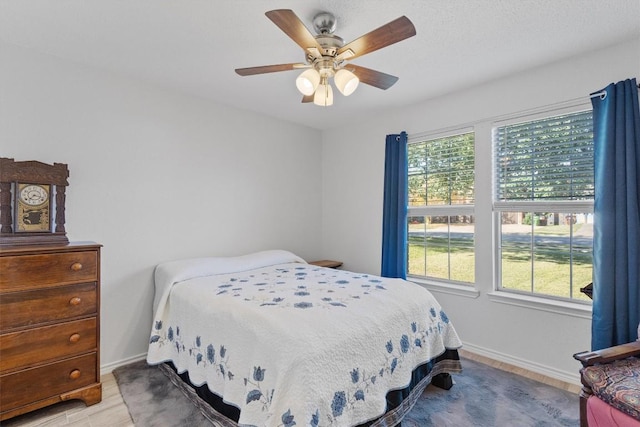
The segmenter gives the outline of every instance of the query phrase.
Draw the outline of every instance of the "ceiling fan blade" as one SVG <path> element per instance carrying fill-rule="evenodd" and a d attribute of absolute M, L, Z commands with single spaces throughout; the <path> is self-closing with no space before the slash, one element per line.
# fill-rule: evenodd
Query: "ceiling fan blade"
<path fill-rule="evenodd" d="M 313 102 L 314 98 L 314 97 L 313 93 L 312 95 L 303 95 L 303 97 L 301 101 L 303 103 L 308 103 Z"/>
<path fill-rule="evenodd" d="M 354 55 L 349 57 L 349 60 L 377 50 L 416 35 L 416 31 L 414 25 L 406 16 L 402 16 L 372 31 L 345 45 L 336 52 L 339 55 L 350 49 Z"/>
<path fill-rule="evenodd" d="M 307 53 L 307 49 L 315 47 L 322 53 L 322 47 L 303 23 L 292 10 L 286 9 L 279 9 L 266 12 L 265 15 L 281 29 L 286 34 Z"/>
<path fill-rule="evenodd" d="M 236 73 L 242 76 L 246 76 L 260 74 L 276 72 L 294 70 L 294 69 L 307 68 L 308 66 L 307 64 L 295 63 L 290 63 L 288 64 L 282 64 L 261 66 L 255 67 L 241 68 L 235 69 Z"/>
<path fill-rule="evenodd" d="M 345 68 L 353 72 L 358 78 L 360 82 L 385 90 L 391 87 L 398 81 L 398 77 L 363 67 L 352 64 L 348 64 Z"/>

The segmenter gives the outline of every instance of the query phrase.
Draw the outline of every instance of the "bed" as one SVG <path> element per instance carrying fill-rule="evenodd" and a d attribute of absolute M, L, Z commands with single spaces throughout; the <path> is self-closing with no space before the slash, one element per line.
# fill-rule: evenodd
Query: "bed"
<path fill-rule="evenodd" d="M 400 279 L 391 279 L 310 265 L 298 256 L 284 250 L 274 250 L 236 257 L 200 258 L 163 263 L 156 267 L 154 310 L 147 360 L 150 365 L 168 364 L 222 415 L 223 425 L 256 426 L 397 426 L 432 379 L 438 375 L 462 372 L 457 350 L 462 345 L 453 325 L 432 295 L 419 285 Z"/>

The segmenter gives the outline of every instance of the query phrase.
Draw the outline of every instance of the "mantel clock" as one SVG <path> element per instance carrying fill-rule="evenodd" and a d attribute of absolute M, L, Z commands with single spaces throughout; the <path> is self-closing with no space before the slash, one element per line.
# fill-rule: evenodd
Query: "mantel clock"
<path fill-rule="evenodd" d="M 65 189 L 68 184 L 69 171 L 66 164 L 56 163 L 51 165 L 36 161 L 25 161 L 17 162 L 10 158 L 0 158 L 0 246 L 4 245 L 68 243 L 65 227 Z"/>

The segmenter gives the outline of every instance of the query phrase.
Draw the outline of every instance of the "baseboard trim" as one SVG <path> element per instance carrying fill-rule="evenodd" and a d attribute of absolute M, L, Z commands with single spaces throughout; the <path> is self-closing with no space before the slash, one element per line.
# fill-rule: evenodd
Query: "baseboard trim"
<path fill-rule="evenodd" d="M 576 363 L 576 372 L 569 372 L 560 370 L 534 362 L 478 346 L 469 343 L 463 342 L 462 353 L 464 351 L 496 361 L 508 364 L 531 372 L 537 374 L 578 387 L 581 387 L 579 371 L 580 366 Z"/>
<path fill-rule="evenodd" d="M 141 354 L 129 357 L 118 361 L 112 362 L 108 364 L 101 365 L 100 370 L 100 376 L 111 373 L 115 369 L 122 366 L 135 362 L 146 359 L 147 354 L 146 352 Z"/>

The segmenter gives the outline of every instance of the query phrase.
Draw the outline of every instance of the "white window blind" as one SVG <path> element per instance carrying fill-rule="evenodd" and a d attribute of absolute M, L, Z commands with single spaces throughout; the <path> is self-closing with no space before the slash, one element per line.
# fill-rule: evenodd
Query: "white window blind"
<path fill-rule="evenodd" d="M 474 133 L 465 133 L 463 134 L 410 143 L 408 147 L 409 167 L 408 173 L 409 183 L 409 205 L 413 206 L 474 204 Z"/>
<path fill-rule="evenodd" d="M 494 129 L 495 169 L 495 202 L 521 201 L 592 200 L 594 196 L 593 138 L 592 111 L 585 111 L 537 120 L 498 127 Z"/>

